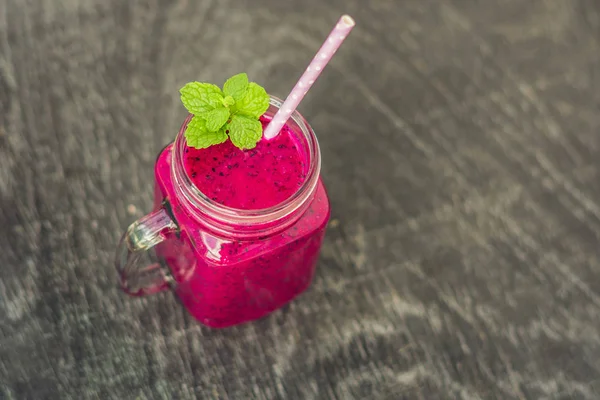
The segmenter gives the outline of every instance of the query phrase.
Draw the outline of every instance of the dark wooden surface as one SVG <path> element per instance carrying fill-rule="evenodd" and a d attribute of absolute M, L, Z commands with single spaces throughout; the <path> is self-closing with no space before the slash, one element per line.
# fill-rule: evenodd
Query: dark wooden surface
<path fill-rule="evenodd" d="M 600 3 L 596 0 L 414 0 L 195 1 L 191 0 L 0 0 L 0 398 L 5 399 L 528 399 L 599 399 L 600 393 Z M 152 168 L 156 153 L 173 138 L 185 114 L 176 90 L 188 80 L 221 81 L 243 69 L 278 97 L 286 94 L 340 13 L 354 14 L 359 25 L 300 107 L 320 138 L 333 215 L 315 282 L 310 291 L 285 309 L 259 322 L 227 330 L 210 330 L 192 320 L 169 293 L 137 300 L 119 293 L 112 261 L 116 241 L 126 226 L 151 208 Z"/>

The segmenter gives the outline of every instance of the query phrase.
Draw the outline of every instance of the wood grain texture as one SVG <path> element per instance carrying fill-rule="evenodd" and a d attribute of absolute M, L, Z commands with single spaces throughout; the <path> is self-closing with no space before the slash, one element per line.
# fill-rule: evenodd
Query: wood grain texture
<path fill-rule="evenodd" d="M 599 399 L 600 387 L 600 3 L 595 0 L 428 0 L 327 0 L 282 1 L 276 0 L 0 0 L 0 399 Z M 355 15 L 358 26 L 300 107 L 320 138 L 333 215 L 315 282 L 308 292 L 283 310 L 258 322 L 226 330 L 212 330 L 196 324 L 169 293 L 137 300 L 118 292 L 112 260 L 117 239 L 128 224 L 152 207 L 152 166 L 157 152 L 173 138 L 184 116 L 176 90 L 191 79 L 219 82 L 242 69 L 276 95 L 285 96 L 341 12 Z"/>

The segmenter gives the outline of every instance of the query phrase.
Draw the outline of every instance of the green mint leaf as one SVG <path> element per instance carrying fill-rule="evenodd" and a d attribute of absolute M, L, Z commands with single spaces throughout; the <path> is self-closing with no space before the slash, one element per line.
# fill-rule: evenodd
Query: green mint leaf
<path fill-rule="evenodd" d="M 223 100 L 223 106 L 228 107 L 236 103 L 233 97 L 229 95 L 227 95 Z"/>
<path fill-rule="evenodd" d="M 249 85 L 248 78 L 246 73 L 240 73 L 229 78 L 225 83 L 223 87 L 223 91 L 226 96 L 232 96 L 235 101 L 241 100 L 244 96 Z"/>
<path fill-rule="evenodd" d="M 212 132 L 208 131 L 206 122 L 202 117 L 195 115 L 188 124 L 185 133 L 186 142 L 188 146 L 199 149 L 206 148 L 216 144 L 224 143 L 227 139 L 227 138 L 224 128 L 216 132 Z"/>
<path fill-rule="evenodd" d="M 226 123 L 229 118 L 230 114 L 230 110 L 227 108 L 217 108 L 201 116 L 206 118 L 206 129 L 211 132 L 215 132 L 219 130 Z"/>
<path fill-rule="evenodd" d="M 265 113 L 269 106 L 269 97 L 264 88 L 253 82 L 250 82 L 248 86 L 246 93 L 238 102 L 237 98 L 233 111 L 249 117 L 258 118 Z"/>
<path fill-rule="evenodd" d="M 197 82 L 190 82 L 180 89 L 181 99 L 184 105 L 194 116 L 186 128 L 185 136 L 188 146 L 196 148 L 205 148 L 215 144 L 223 143 L 229 137 L 234 145 L 242 150 L 254 148 L 262 136 L 262 125 L 258 119 L 265 113 L 269 106 L 270 99 L 264 88 L 253 82 L 249 83 L 246 73 L 240 73 L 228 79 L 223 86 L 223 91 L 213 84 Z"/>
<path fill-rule="evenodd" d="M 218 86 L 208 83 L 190 82 L 180 89 L 181 99 L 184 105 L 189 112 L 195 115 L 207 112 L 222 106 L 223 95 Z"/>
<path fill-rule="evenodd" d="M 230 123 L 226 127 L 229 131 L 229 137 L 235 146 L 241 149 L 251 149 L 255 147 L 257 142 L 261 139 L 262 133 L 262 125 L 258 120 L 242 115 L 233 115 Z"/>

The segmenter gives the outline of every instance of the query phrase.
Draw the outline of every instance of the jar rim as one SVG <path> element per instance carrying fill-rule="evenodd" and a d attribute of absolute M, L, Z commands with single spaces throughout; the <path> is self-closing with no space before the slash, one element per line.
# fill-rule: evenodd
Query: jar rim
<path fill-rule="evenodd" d="M 298 111 L 294 111 L 287 123 L 290 130 L 296 134 L 302 135 L 307 146 L 306 151 L 308 158 L 308 169 L 306 178 L 296 192 L 285 200 L 271 207 L 260 209 L 240 209 L 223 205 L 213 200 L 201 192 L 193 183 L 185 171 L 184 164 L 184 157 L 186 145 L 184 133 L 187 126 L 193 115 L 189 114 L 182 125 L 175 141 L 172 154 L 171 171 L 177 193 L 191 208 L 190 212 L 198 217 L 205 219 L 206 215 L 220 223 L 248 226 L 272 222 L 284 218 L 302 208 L 312 199 L 318 182 L 321 165 L 321 157 L 319 145 L 313 130 L 305 119 Z M 265 115 L 272 118 L 284 102 L 278 98 L 270 95 L 270 106 Z"/>

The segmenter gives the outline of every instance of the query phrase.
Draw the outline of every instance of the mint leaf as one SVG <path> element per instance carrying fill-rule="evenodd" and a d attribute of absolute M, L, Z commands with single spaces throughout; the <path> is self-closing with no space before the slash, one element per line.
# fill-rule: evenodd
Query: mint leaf
<path fill-rule="evenodd" d="M 223 105 L 226 107 L 228 107 L 236 103 L 233 97 L 229 95 L 227 95 L 223 100 Z"/>
<path fill-rule="evenodd" d="M 211 132 L 216 132 L 226 123 L 229 118 L 230 114 L 230 110 L 227 108 L 217 108 L 201 116 L 206 118 L 206 129 Z"/>
<path fill-rule="evenodd" d="M 229 131 L 229 137 L 235 146 L 241 149 L 251 149 L 255 147 L 257 142 L 259 141 L 262 135 L 262 125 L 258 120 L 241 115 L 233 115 L 230 123 L 226 126 Z"/>
<path fill-rule="evenodd" d="M 220 89 L 215 85 L 207 83 L 194 82 L 190 82 L 180 89 L 181 99 L 184 105 L 189 112 L 195 115 L 210 111 L 218 107 L 222 106 L 223 95 Z"/>
<path fill-rule="evenodd" d="M 188 146 L 196 148 L 205 148 L 215 144 L 223 143 L 229 137 L 234 145 L 242 150 L 254 148 L 262 135 L 262 125 L 258 120 L 266 111 L 269 107 L 270 99 L 264 88 L 253 82 L 248 82 L 247 74 L 241 73 L 228 79 L 223 86 L 223 91 L 213 84 L 197 82 L 190 82 L 180 89 L 181 99 L 188 111 L 194 115 L 186 128 L 185 135 Z"/>
<path fill-rule="evenodd" d="M 190 121 L 187 126 L 185 133 L 186 142 L 188 146 L 199 149 L 210 147 L 212 145 L 223 143 L 228 139 L 224 129 L 222 129 L 216 132 L 212 132 L 208 131 L 206 122 L 202 117 L 195 115 Z"/>
<path fill-rule="evenodd" d="M 235 112 L 254 118 L 258 118 L 265 113 L 269 106 L 269 97 L 264 88 L 253 82 L 248 84 L 246 94 L 239 100 L 236 99 L 236 102 L 233 108 Z"/>
<path fill-rule="evenodd" d="M 223 91 L 226 96 L 232 96 L 235 101 L 238 101 L 243 98 L 249 85 L 248 78 L 246 73 L 240 73 L 229 78 L 225 83 L 223 87 Z"/>

